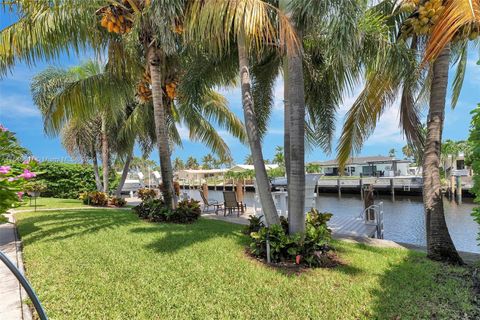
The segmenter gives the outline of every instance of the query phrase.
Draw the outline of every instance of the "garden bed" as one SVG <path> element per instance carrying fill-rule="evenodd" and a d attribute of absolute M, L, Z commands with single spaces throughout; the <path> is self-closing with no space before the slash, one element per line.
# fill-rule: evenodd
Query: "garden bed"
<path fill-rule="evenodd" d="M 449 319 L 459 318 L 473 319 L 479 316 L 470 268 L 452 267 L 430 261 L 421 253 L 400 249 L 384 249 L 336 241 L 332 243 L 343 264 L 333 268 L 316 268 L 297 273 L 288 273 L 265 265 L 246 256 L 244 251 L 248 241 L 240 226 L 220 221 L 201 219 L 194 224 L 157 224 L 144 222 L 127 210 L 75 209 L 51 212 L 19 213 L 17 217 L 24 248 L 24 253 L 27 275 L 52 319 L 192 319 L 220 318 L 257 319 Z"/>

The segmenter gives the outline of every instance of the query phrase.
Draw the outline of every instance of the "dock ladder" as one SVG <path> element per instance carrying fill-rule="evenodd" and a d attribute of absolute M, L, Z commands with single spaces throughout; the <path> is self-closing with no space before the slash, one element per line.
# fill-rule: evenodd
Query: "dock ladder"
<path fill-rule="evenodd" d="M 376 226 L 376 238 L 379 239 L 383 239 L 384 237 L 384 233 L 383 214 L 384 216 L 383 207 L 383 202 L 379 202 L 378 204 L 374 204 L 363 210 L 361 214 L 361 218 L 363 219 L 365 224 L 372 224 Z"/>

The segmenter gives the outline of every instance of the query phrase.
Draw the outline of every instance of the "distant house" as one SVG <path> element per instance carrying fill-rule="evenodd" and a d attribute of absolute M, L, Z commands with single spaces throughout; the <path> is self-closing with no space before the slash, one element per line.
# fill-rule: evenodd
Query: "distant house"
<path fill-rule="evenodd" d="M 365 157 L 354 157 L 349 159 L 346 165 L 343 175 L 352 176 L 398 176 L 406 176 L 413 175 L 416 173 L 410 168 L 411 160 L 406 160 L 396 159 L 392 157 L 380 156 L 369 156 Z M 340 172 L 339 171 L 338 160 L 328 160 L 330 161 L 317 162 L 313 162 L 321 167 L 323 172 L 327 176 L 338 176 Z"/>
<path fill-rule="evenodd" d="M 460 153 L 458 156 L 454 157 L 450 155 L 451 156 L 448 156 L 444 164 L 443 165 L 444 169 L 446 170 L 447 176 L 453 175 L 454 176 L 470 176 L 472 175 L 472 171 L 470 167 L 465 165 L 465 157 L 464 153 Z"/>

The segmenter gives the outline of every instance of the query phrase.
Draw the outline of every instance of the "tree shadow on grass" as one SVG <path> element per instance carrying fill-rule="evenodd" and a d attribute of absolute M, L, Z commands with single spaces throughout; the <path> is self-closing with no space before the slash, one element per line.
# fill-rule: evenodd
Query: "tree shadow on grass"
<path fill-rule="evenodd" d="M 33 213 L 26 217 L 19 220 L 18 225 L 20 234 L 25 244 L 46 241 L 57 241 L 79 236 L 107 229 L 111 229 L 137 222 L 137 218 L 128 211 L 119 211 L 102 209 L 82 210 L 73 210 L 63 210 L 61 213 L 57 212 L 51 212 Z"/>
<path fill-rule="evenodd" d="M 242 243 L 247 244 L 240 230 L 240 226 L 220 221 L 214 221 L 206 219 L 201 219 L 195 223 L 189 224 L 157 223 L 151 223 L 147 226 L 131 229 L 130 231 L 134 233 L 143 233 L 158 234 L 154 241 L 146 245 L 147 249 L 153 250 L 157 252 L 166 253 L 171 253 L 196 244 L 202 242 L 215 238 L 233 239 Z"/>
<path fill-rule="evenodd" d="M 472 287 L 471 269 L 463 267 L 452 267 L 426 259 L 424 254 L 417 252 L 409 251 L 402 261 L 391 264 L 380 277 L 379 285 L 371 293 L 373 297 L 373 313 L 368 317 L 374 319 L 480 319 L 480 307 L 475 304 L 476 299 Z M 374 251 L 379 248 L 369 248 Z"/>

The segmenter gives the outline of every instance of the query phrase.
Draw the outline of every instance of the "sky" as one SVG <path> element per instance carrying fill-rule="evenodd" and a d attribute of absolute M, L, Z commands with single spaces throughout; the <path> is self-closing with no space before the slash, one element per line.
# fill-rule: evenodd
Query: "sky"
<path fill-rule="evenodd" d="M 34 75 L 43 70 L 49 65 L 53 65 L 67 68 L 78 64 L 90 58 L 88 53 L 83 53 L 79 56 L 70 56 L 63 55 L 55 61 L 42 61 L 33 66 L 28 66 L 22 63 L 17 64 L 10 74 L 0 79 L 0 123 L 16 134 L 23 146 L 27 147 L 40 160 L 71 160 L 63 148 L 58 137 L 48 137 L 44 134 L 41 115 L 34 104 L 30 92 L 30 83 Z M 479 54 L 478 49 L 471 48 L 469 56 L 466 76 L 463 88 L 456 109 L 452 110 L 450 106 L 450 91 L 448 96 L 444 131 L 443 135 L 444 139 L 462 140 L 468 137 L 469 125 L 471 117 L 470 112 L 480 101 L 480 67 L 477 63 Z M 394 148 L 397 152 L 397 157 L 402 157 L 401 149 L 406 143 L 398 126 L 399 122 L 398 103 L 389 108 L 382 117 L 375 131 L 365 143 L 359 155 L 387 155 L 390 149 Z M 264 138 L 263 149 L 265 158 L 272 159 L 274 155 L 276 146 L 283 145 L 283 86 L 282 79 L 278 78 L 275 87 L 275 102 L 267 134 Z M 344 100 L 338 111 L 337 118 L 337 128 L 331 154 L 326 154 L 320 149 L 311 150 L 306 155 L 306 161 L 317 161 L 335 158 L 335 148 L 346 113 L 361 89 L 360 84 L 353 92 L 344 96 Z M 188 140 L 188 129 L 180 128 L 183 144 L 183 148 L 177 147 L 173 150 L 172 159 L 176 157 L 186 160 L 190 155 L 200 159 L 211 151 L 200 143 Z M 249 148 L 227 133 L 223 129 L 219 129 L 230 147 L 235 163 L 243 163 L 246 156 L 250 153 Z M 243 120 L 240 89 L 241 88 L 221 88 L 220 92 L 225 95 L 229 103 L 229 107 Z M 2 29 L 14 21 L 15 17 L 10 13 L 6 13 L 0 10 L 0 28 Z M 158 162 L 158 152 L 153 151 L 150 158 Z M 141 153 L 137 147 L 136 155 L 140 157 Z M 453 78 L 453 72 L 449 79 Z"/>

